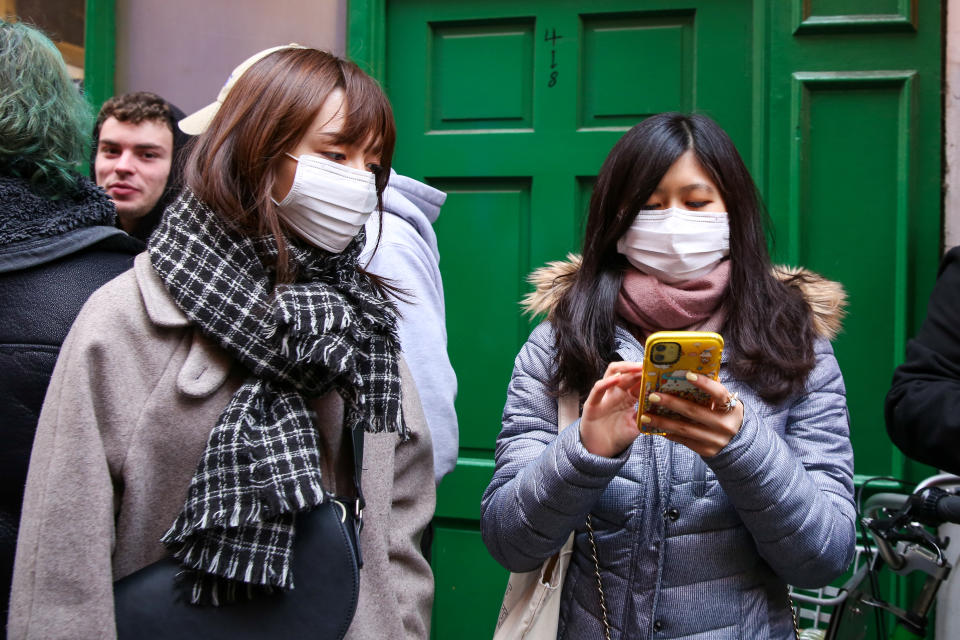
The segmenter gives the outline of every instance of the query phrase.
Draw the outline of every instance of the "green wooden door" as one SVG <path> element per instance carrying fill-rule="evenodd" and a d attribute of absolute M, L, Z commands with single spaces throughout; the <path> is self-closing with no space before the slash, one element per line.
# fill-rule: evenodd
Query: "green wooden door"
<path fill-rule="evenodd" d="M 395 167 L 450 194 L 437 225 L 447 305 L 450 355 L 458 375 L 461 448 L 458 468 L 440 485 L 433 552 L 437 584 L 433 630 L 435 638 L 489 638 L 507 575 L 488 555 L 479 537 L 479 500 L 491 474 L 493 450 L 513 359 L 533 324 L 520 314 L 518 301 L 529 288 L 524 278 L 533 269 L 578 248 L 583 217 L 595 175 L 613 143 L 645 115 L 667 110 L 697 111 L 712 116 L 730 133 L 766 198 L 775 227 L 777 259 L 815 269 L 847 285 L 851 306 L 845 332 L 835 345 L 847 380 L 858 473 L 901 475 L 910 471 L 885 437 L 881 401 L 906 339 L 921 317 L 939 256 L 940 10 L 936 0 L 652 0 L 577 2 L 562 0 L 443 2 L 435 0 L 350 0 L 349 54 L 382 79 L 394 105 L 399 131 Z"/>
<path fill-rule="evenodd" d="M 479 3 L 392 2 L 387 5 L 387 38 L 403 33 L 401 43 L 388 39 L 385 81 L 401 131 L 394 166 L 449 193 L 436 228 L 441 249 L 451 358 L 459 379 L 458 414 L 461 432 L 461 456 L 457 471 L 440 486 L 434 551 L 437 586 L 433 637 L 490 637 L 507 575 L 487 554 L 478 533 L 479 499 L 492 473 L 493 449 L 514 357 L 532 327 L 519 313 L 518 301 L 529 288 L 524 279 L 532 269 L 579 247 L 582 220 L 596 173 L 609 150 L 626 129 L 650 114 L 668 110 L 702 110 L 719 120 L 744 150 L 752 149 L 750 6 L 734 1 L 646 2 L 640 11 L 636 1 L 593 2 L 586 14 L 583 3 L 546 0 L 539 2 L 490 1 Z"/>
<path fill-rule="evenodd" d="M 786 262 L 805 265 L 846 285 L 850 302 L 844 333 L 834 344 L 846 383 L 858 475 L 915 476 L 924 472 L 919 465 L 910 465 L 890 443 L 883 426 L 883 401 L 894 368 L 902 359 L 906 341 L 922 320 L 940 256 L 941 32 L 939 3 L 934 0 L 808 0 L 770 15 L 769 74 L 770 131 L 767 200 L 778 235 L 777 256 Z"/>

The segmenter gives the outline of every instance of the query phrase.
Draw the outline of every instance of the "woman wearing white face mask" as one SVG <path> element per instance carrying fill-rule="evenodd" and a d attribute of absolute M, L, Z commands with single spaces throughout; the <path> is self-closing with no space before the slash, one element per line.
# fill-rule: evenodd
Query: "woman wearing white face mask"
<path fill-rule="evenodd" d="M 428 638 L 433 589 L 431 569 L 419 550 L 420 539 L 433 514 L 435 496 L 430 439 L 413 382 L 400 356 L 390 285 L 363 270 L 356 261 L 364 244 L 363 226 L 386 187 L 395 136 L 390 104 L 376 83 L 353 64 L 321 51 L 293 45 L 263 51 L 237 67 L 216 102 L 180 124 L 199 136 L 186 168 L 187 188 L 170 208 L 135 267 L 94 294 L 67 338 L 41 418 L 27 488 L 11 609 L 10 638 L 114 637 L 125 621 L 118 582 L 116 619 L 111 583 L 173 555 L 184 579 L 163 585 L 166 594 L 180 587 L 193 610 L 251 608 L 280 591 L 279 603 L 319 581 L 347 593 L 350 575 L 306 575 L 297 569 L 310 515 L 328 507 L 359 536 L 362 564 L 350 614 L 341 620 L 323 620 L 328 602 L 315 602 L 295 613 L 316 631 L 332 621 L 346 638 Z M 300 637 L 281 624 L 256 637 Z M 362 432 L 362 466 L 353 454 Z M 173 616 L 163 626 L 173 628 L 182 621 Z M 356 552 L 343 562 L 359 564 Z"/>
<path fill-rule="evenodd" d="M 482 533 L 494 558 L 512 571 L 531 571 L 560 548 L 573 531 L 575 544 L 560 607 L 559 638 L 793 638 L 795 633 L 785 585 L 821 586 L 839 575 L 852 560 L 854 548 L 853 466 L 843 382 L 828 339 L 838 330 L 843 289 L 808 272 L 792 273 L 770 267 L 760 203 L 753 182 L 729 137 L 709 118 L 672 113 L 653 116 L 631 129 L 614 147 L 600 171 L 590 205 L 582 257 L 551 265 L 532 276 L 539 289 L 526 300 L 530 311 L 548 314 L 517 357 L 497 445 L 495 474 L 482 500 Z M 658 330 L 702 330 L 722 333 L 725 345 L 719 382 L 698 375 L 687 378 L 715 400 L 711 408 L 663 393 L 655 401 L 683 417 L 642 416 L 643 422 L 667 437 L 638 437 L 637 408 L 645 337 Z M 557 435 L 557 395 L 576 394 L 582 402 L 582 418 Z M 590 514 L 593 536 L 584 523 Z"/>

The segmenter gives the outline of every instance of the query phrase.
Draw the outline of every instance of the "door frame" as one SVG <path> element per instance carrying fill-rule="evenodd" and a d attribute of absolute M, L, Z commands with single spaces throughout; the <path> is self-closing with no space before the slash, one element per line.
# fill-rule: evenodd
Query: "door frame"
<path fill-rule="evenodd" d="M 386 0 L 347 0 L 346 52 L 348 58 L 356 63 L 368 73 L 382 83 L 385 81 L 386 48 Z"/>
<path fill-rule="evenodd" d="M 116 11 L 115 0 L 86 0 L 85 6 L 84 45 L 84 94 L 95 111 L 99 111 L 102 104 L 114 94 L 116 62 Z"/>

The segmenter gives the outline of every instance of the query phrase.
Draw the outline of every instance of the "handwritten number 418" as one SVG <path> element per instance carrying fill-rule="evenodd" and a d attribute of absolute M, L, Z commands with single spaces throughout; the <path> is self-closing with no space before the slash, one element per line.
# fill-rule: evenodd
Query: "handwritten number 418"
<path fill-rule="evenodd" d="M 559 72 L 557 68 L 558 64 L 556 60 L 556 50 L 557 40 L 562 39 L 562 35 L 557 35 L 555 28 L 545 30 L 544 42 L 551 42 L 552 47 L 551 52 L 551 62 L 549 79 L 547 83 L 548 88 L 553 88 L 557 84 Z"/>

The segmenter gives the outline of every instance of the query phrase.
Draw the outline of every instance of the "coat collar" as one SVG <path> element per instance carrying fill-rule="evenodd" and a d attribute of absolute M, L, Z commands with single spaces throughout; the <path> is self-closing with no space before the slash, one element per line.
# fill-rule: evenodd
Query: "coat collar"
<path fill-rule="evenodd" d="M 816 333 L 832 341 L 841 330 L 843 318 L 846 314 L 847 296 L 842 284 L 827 279 L 811 271 L 801 268 L 776 265 L 772 267 L 773 275 L 801 292 L 810 308 Z M 563 295 L 572 284 L 581 264 L 581 255 L 570 253 L 565 260 L 552 262 L 536 270 L 528 277 L 528 281 L 536 288 L 521 301 L 524 311 L 532 315 L 550 314 Z"/>
<path fill-rule="evenodd" d="M 176 382 L 179 391 L 191 398 L 204 398 L 214 393 L 227 380 L 233 361 L 227 353 L 198 330 L 194 330 L 189 352 L 180 369 Z M 134 263 L 134 272 L 148 316 L 153 324 L 166 328 L 186 328 L 192 325 L 191 321 L 178 307 L 150 262 L 149 253 L 143 252 L 136 257 Z"/>
<path fill-rule="evenodd" d="M 112 227 L 116 219 L 114 204 L 104 191 L 85 178 L 76 175 L 76 186 L 53 200 L 27 179 L 6 175 L 0 175 L 0 201 L 3 207 L 3 214 L 0 218 L 0 246 L 7 246 L 21 242 L 55 237 L 76 229 L 99 226 Z"/>
<path fill-rule="evenodd" d="M 190 321 L 173 300 L 160 277 L 151 264 L 148 251 L 137 255 L 134 261 L 134 270 L 146 310 L 151 321 L 158 326 L 173 328 L 190 326 Z"/>

